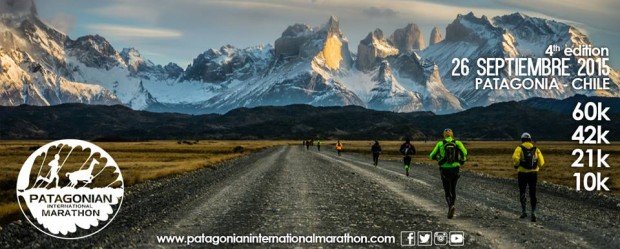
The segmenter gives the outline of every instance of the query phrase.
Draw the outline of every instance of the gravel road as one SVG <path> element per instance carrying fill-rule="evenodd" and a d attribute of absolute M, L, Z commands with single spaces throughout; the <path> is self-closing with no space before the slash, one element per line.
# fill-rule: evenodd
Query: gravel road
<path fill-rule="evenodd" d="M 463 171 L 458 187 L 457 213 L 454 219 L 448 221 L 437 166 L 415 164 L 410 178 L 403 176 L 401 164 L 395 161 L 381 161 L 378 167 L 373 166 L 369 157 L 356 154 L 337 155 L 332 151 L 307 151 L 299 145 L 269 149 L 210 168 L 136 185 L 127 189 L 123 207 L 112 224 L 99 233 L 85 239 L 74 241 L 57 240 L 43 234 L 25 222 L 15 222 L 0 228 L 0 246 L 4 248 L 39 247 L 54 248 L 101 247 L 138 247 L 142 248 L 184 246 L 184 244 L 157 244 L 156 235 L 258 235 L 313 235 L 394 235 L 397 243 L 368 245 L 378 247 L 400 247 L 400 231 L 463 231 L 465 235 L 465 248 L 620 248 L 620 202 L 617 197 L 606 197 L 573 192 L 567 188 L 543 183 L 539 192 L 539 222 L 534 223 L 518 218 L 520 210 L 515 180 L 497 179 Z M 359 247 L 358 245 L 299 245 L 303 247 Z M 288 248 L 291 244 L 279 246 Z"/>

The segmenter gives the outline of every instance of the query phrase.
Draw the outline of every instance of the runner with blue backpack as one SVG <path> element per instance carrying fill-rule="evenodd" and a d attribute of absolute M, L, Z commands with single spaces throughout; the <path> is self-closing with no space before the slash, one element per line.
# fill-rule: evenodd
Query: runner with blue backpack
<path fill-rule="evenodd" d="M 443 132 L 444 139 L 438 142 L 428 157 L 432 160 L 437 160 L 440 167 L 440 174 L 445 194 L 445 198 L 448 206 L 448 219 L 452 219 L 455 212 L 456 188 L 457 183 L 460 176 L 460 166 L 462 166 L 467 159 L 467 151 L 464 145 L 459 141 L 454 138 L 453 131 L 450 129 L 445 129 Z"/>

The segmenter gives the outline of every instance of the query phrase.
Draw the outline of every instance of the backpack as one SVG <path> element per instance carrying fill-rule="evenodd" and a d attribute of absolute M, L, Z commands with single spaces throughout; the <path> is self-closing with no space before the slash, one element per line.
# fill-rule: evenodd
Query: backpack
<path fill-rule="evenodd" d="M 520 147 L 522 151 L 523 160 L 522 158 L 519 165 L 526 169 L 534 169 L 537 167 L 537 163 L 536 152 L 537 148 L 535 147 L 528 149 L 522 145 Z"/>
<path fill-rule="evenodd" d="M 415 150 L 411 144 L 404 144 L 404 148 L 402 148 L 401 153 L 402 153 L 406 156 L 410 156 L 415 154 Z"/>
<path fill-rule="evenodd" d="M 456 144 L 456 140 L 453 140 L 449 142 L 445 140 L 443 142 L 443 146 L 444 156 L 439 162 L 440 166 L 441 165 L 448 163 L 450 164 L 456 162 L 460 162 L 461 160 L 461 154 L 460 150 L 457 146 Z"/>

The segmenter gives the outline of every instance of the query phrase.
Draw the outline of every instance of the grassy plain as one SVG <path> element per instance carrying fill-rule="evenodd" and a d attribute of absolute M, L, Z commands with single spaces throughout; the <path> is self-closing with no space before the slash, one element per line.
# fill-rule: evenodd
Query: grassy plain
<path fill-rule="evenodd" d="M 272 146 L 284 145 L 290 143 L 286 141 L 221 141 L 200 141 L 194 144 L 194 140 L 183 143 L 176 141 L 122 142 L 97 142 L 96 144 L 108 152 L 115 160 L 122 171 L 125 187 L 149 180 L 199 169 L 212 166 L 221 162 L 228 160 Z M 16 202 L 15 190 L 17 176 L 24 162 L 37 146 L 42 146 L 48 141 L 0 141 L 0 196 L 0 224 L 12 220 L 21 215 L 18 204 Z M 67 161 L 63 168 L 79 168 L 83 159 L 78 161 Z M 74 151 L 71 158 L 82 158 L 86 152 Z M 243 152 L 233 151 L 236 146 L 243 146 Z M 65 157 L 69 149 L 62 149 L 61 158 Z M 68 182 L 61 180 L 60 185 L 65 186 Z M 65 176 L 61 173 L 61 179 Z"/>

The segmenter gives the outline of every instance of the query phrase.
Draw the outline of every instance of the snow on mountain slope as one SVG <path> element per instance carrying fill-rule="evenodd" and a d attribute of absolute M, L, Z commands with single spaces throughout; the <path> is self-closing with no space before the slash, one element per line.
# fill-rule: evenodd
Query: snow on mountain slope
<path fill-rule="evenodd" d="M 551 20 L 530 17 L 519 13 L 509 15 L 493 17 L 494 24 L 507 30 L 514 35 L 517 40 L 517 48 L 522 56 L 531 57 L 543 57 L 548 44 L 556 44 L 563 48 L 570 47 L 589 46 L 593 45 L 585 34 L 576 28 L 569 25 Z M 611 86 L 611 90 L 575 91 L 568 89 L 564 92 L 552 97 L 567 97 L 576 94 L 597 95 L 599 96 L 620 97 L 620 76 L 612 70 L 609 77 L 612 82 Z M 569 77 L 558 77 L 563 82 L 571 82 L 575 77 L 578 67 L 577 57 L 571 57 L 571 71 L 576 72 Z"/>
<path fill-rule="evenodd" d="M 97 35 L 87 35 L 74 40 L 44 24 L 37 15 L 33 1 L 13 1 L 1 0 L 0 5 L 0 28 L 5 31 L 0 34 L 0 46 L 3 52 L 2 63 L 6 69 L 0 72 L 2 90 L 2 104 L 16 105 L 20 104 L 47 105 L 75 102 L 93 104 L 124 104 L 136 109 L 143 109 L 157 102 L 157 96 L 170 101 L 166 92 L 158 91 L 162 96 L 152 95 L 149 91 L 149 86 L 170 84 L 182 75 L 183 69 L 172 63 L 165 66 L 157 65 L 143 58 L 136 49 L 125 49 L 119 54 L 106 39 Z M 180 84 L 174 92 L 192 93 L 190 101 L 199 101 L 195 95 L 202 93 L 206 94 L 212 90 L 196 86 L 196 83 Z M 184 91 L 185 86 L 190 89 Z"/>
<path fill-rule="evenodd" d="M 39 20 L 36 15 L 36 10 L 32 1 L 0 1 L 0 27 L 3 31 L 0 35 L 0 105 L 18 105 L 22 104 L 41 105 L 52 105 L 70 102 L 75 102 L 91 104 L 116 104 L 120 103 L 113 93 L 102 87 L 76 82 L 63 76 L 68 72 L 64 59 L 65 54 L 64 47 L 67 37 L 63 34 L 48 27 Z"/>
<path fill-rule="evenodd" d="M 459 97 L 470 106 L 484 105 L 495 102 L 501 102 L 501 99 L 509 99 L 511 95 L 517 97 L 516 93 L 509 92 L 505 93 L 503 97 L 493 96 L 501 93 L 499 91 L 487 90 L 476 90 L 473 81 L 474 76 L 472 72 L 471 77 L 451 77 L 452 66 L 452 58 L 467 58 L 471 61 L 481 57 L 500 58 L 505 57 L 500 49 L 495 49 L 496 45 L 488 47 L 481 47 L 480 45 L 466 41 L 445 41 L 430 46 L 421 53 L 423 57 L 438 65 L 441 78 L 445 86 L 450 92 Z M 523 95 L 518 98 L 523 98 Z"/>
<path fill-rule="evenodd" d="M 489 20 L 484 16 L 481 18 L 476 18 L 472 12 L 466 15 L 458 15 L 456 19 L 446 28 L 446 38 L 441 42 L 430 46 L 421 52 L 421 56 L 426 59 L 430 60 L 437 64 L 444 80 L 444 84 L 450 89 L 458 93 L 464 90 L 471 90 L 471 84 L 464 84 L 460 81 L 456 81 L 450 76 L 453 58 L 470 58 L 470 60 L 482 57 L 504 57 L 504 52 L 502 42 L 504 33 L 501 28 L 493 26 Z"/>
<path fill-rule="evenodd" d="M 24 52 L 12 51 L 7 54 L 2 48 L 0 54 L 1 69 L 0 72 L 0 81 L 2 85 L 2 90 L 0 90 L 0 105 L 18 105 L 22 104 L 39 105 L 53 105 L 70 102 L 93 104 L 118 104 L 120 103 L 110 91 L 98 86 L 74 82 L 68 80 L 47 69 L 36 62 Z"/>
<path fill-rule="evenodd" d="M 512 13 L 514 14 L 493 17 L 493 24 L 506 30 L 517 39 L 516 48 L 521 56 L 536 57 L 543 57 L 545 50 L 549 44 L 556 44 L 565 47 L 571 47 L 581 45 L 591 44 L 587 37 L 575 28 L 568 25 L 551 20 L 530 17 L 520 13 Z"/>
<path fill-rule="evenodd" d="M 360 71 L 355 68 L 351 69 L 347 74 L 337 77 L 338 81 L 342 82 L 365 102 L 368 103 L 368 107 L 374 109 L 389 110 L 399 112 L 415 110 L 431 110 L 437 113 L 450 113 L 462 110 L 464 109 L 459 99 L 446 89 L 439 76 L 438 68 L 432 63 L 423 60 L 414 52 L 408 52 L 400 54 L 386 57 L 380 62 L 368 71 Z M 388 89 L 386 82 L 390 82 L 389 89 L 395 89 L 400 94 L 386 94 L 376 95 L 379 88 Z M 381 107 L 370 104 L 371 99 L 375 103 L 382 102 Z M 408 96 L 407 99 L 411 102 L 405 103 L 403 100 L 403 96 Z M 390 75 L 386 77 L 380 77 L 377 75 Z M 384 98 L 380 101 L 377 99 Z"/>
<path fill-rule="evenodd" d="M 389 56 L 397 55 L 399 53 L 399 49 L 394 46 L 384 35 L 382 29 L 376 29 L 375 31 L 371 32 L 362 40 L 360 42 L 358 46 L 357 55 L 356 66 L 358 70 L 363 71 L 368 71 L 379 65 L 381 62 L 381 60 Z"/>
<path fill-rule="evenodd" d="M 379 110 L 386 110 L 400 112 L 410 112 L 423 110 L 422 100 L 420 94 L 407 90 L 399 84 L 397 79 L 393 75 L 392 70 L 388 61 L 384 59 L 379 67 L 377 73 L 372 79 L 377 82 L 376 86 L 371 90 L 372 96 L 368 103 L 368 108 Z"/>
<path fill-rule="evenodd" d="M 192 64 L 188 66 L 181 80 L 191 80 L 215 83 L 223 82 L 230 78 L 245 79 L 266 69 L 272 59 L 270 54 L 271 46 L 258 46 L 241 49 L 238 49 L 230 45 L 226 45 L 217 50 L 215 49 L 210 49 L 203 53 L 193 60 Z"/>
<path fill-rule="evenodd" d="M 221 112 L 240 106 L 247 107 L 266 105 L 286 105 L 290 104 L 303 103 L 320 106 L 343 105 L 363 105 L 363 102 L 354 94 L 348 90 L 340 83 L 331 79 L 326 79 L 321 75 L 313 71 L 304 63 L 291 63 L 278 67 L 277 71 L 266 76 L 253 78 L 243 82 L 237 81 L 232 83 L 229 90 L 212 98 L 205 103 L 205 108 L 213 108 L 214 111 Z M 243 88 L 238 86 L 243 84 Z"/>
<path fill-rule="evenodd" d="M 119 54 L 127 66 L 130 71 L 130 72 L 135 73 L 141 70 L 143 70 L 150 67 L 154 67 L 156 65 L 150 61 L 143 58 L 139 52 L 134 48 L 124 48 Z"/>
<path fill-rule="evenodd" d="M 422 96 L 423 104 L 425 110 L 431 110 L 437 113 L 450 113 L 464 110 L 461 100 L 457 97 L 445 87 L 440 76 L 439 69 L 434 63 L 420 58 L 418 54 L 414 52 L 411 52 L 402 54 L 397 57 L 391 59 L 391 63 L 392 67 L 396 73 L 396 76 L 401 85 L 410 90 L 416 92 Z"/>
<path fill-rule="evenodd" d="M 130 72 L 125 67 L 117 66 L 106 68 L 89 67 L 78 59 L 74 57 L 68 57 L 67 61 L 70 67 L 74 68 L 70 76 L 74 79 L 81 82 L 87 82 L 101 86 L 113 92 L 122 103 L 134 109 L 145 109 L 153 100 L 147 96 L 142 95 L 149 95 L 140 84 L 142 79 L 129 76 Z"/>
<path fill-rule="evenodd" d="M 87 35 L 74 40 L 46 25 L 38 18 L 33 1 L 0 0 L 0 65 L 0 105 L 32 104 L 37 105 L 49 105 L 73 102 L 93 104 L 123 104 L 135 109 L 194 113 L 225 112 L 235 108 L 268 105 L 308 104 L 320 106 L 333 105 L 356 105 L 397 112 L 422 110 L 443 113 L 457 112 L 469 107 L 532 97 L 565 98 L 576 93 L 619 97 L 620 74 L 614 70 L 611 76 L 613 89 L 609 91 L 576 91 L 562 87 L 554 91 L 475 90 L 472 82 L 473 74 L 468 77 L 454 77 L 450 75 L 453 58 L 468 58 L 472 61 L 482 57 L 540 57 L 550 43 L 565 47 L 591 44 L 587 36 L 575 28 L 562 23 L 528 16 L 517 13 L 490 19 L 484 16 L 479 18 L 472 13 L 460 15 L 446 28 L 445 38 L 434 28 L 427 49 L 418 25 L 412 24 L 397 30 L 388 38 L 377 28 L 358 44 L 356 56 L 351 55 L 348 40 L 340 28 L 339 20 L 333 16 L 322 26 L 314 27 L 304 24 L 295 24 L 287 27 L 273 45 L 234 48 L 231 44 L 199 54 L 185 70 L 176 64 L 157 65 L 146 58 L 135 48 L 115 49 L 105 38 L 98 35 Z M 558 79 L 567 83 L 571 77 Z M 571 58 L 575 68 L 577 58 Z"/>
<path fill-rule="evenodd" d="M 282 105 L 302 103 L 316 105 L 366 105 L 358 97 L 332 76 L 347 73 L 353 61 L 348 52 L 348 42 L 341 32 L 336 18 L 332 17 L 323 27 L 315 28 L 298 24 L 288 27 L 276 42 L 274 49 L 262 48 L 250 54 L 259 56 L 243 56 L 247 58 L 256 58 L 252 61 L 259 61 L 258 66 L 248 71 L 240 70 L 247 67 L 242 63 L 237 67 L 233 67 L 228 73 L 216 78 L 222 88 L 212 97 L 202 103 L 203 109 L 215 112 L 224 112 L 237 107 L 248 107 L 264 105 Z M 210 60 L 201 63 L 207 65 L 197 72 L 193 70 L 195 63 L 191 66 L 192 70 L 185 70 L 195 75 L 208 75 L 221 65 L 233 60 L 224 60 L 217 64 L 220 55 L 213 53 Z M 245 50 L 234 49 L 230 51 L 220 51 L 221 54 L 248 54 Z M 239 59 L 240 63 L 246 61 Z M 194 62 L 202 60 L 198 58 Z"/>
<path fill-rule="evenodd" d="M 488 19 L 487 16 L 477 17 L 472 13 L 465 15 L 459 15 L 446 29 L 446 36 L 443 41 L 432 45 L 421 52 L 422 57 L 437 64 L 444 83 L 449 91 L 455 94 L 470 106 L 486 105 L 497 102 L 526 99 L 531 97 L 564 98 L 577 94 L 612 96 L 620 96 L 618 92 L 618 78 L 613 74 L 611 78 L 614 82 L 610 91 L 577 91 L 562 84 L 556 90 L 495 90 L 475 89 L 473 79 L 477 76 L 473 73 L 466 77 L 451 77 L 452 58 L 469 58 L 470 64 L 475 63 L 476 59 L 486 57 L 506 58 L 525 57 L 542 57 L 548 45 L 555 44 L 564 47 L 572 47 L 591 44 L 585 35 L 574 27 L 554 21 L 531 17 L 518 13 Z M 558 78 L 560 83 L 569 83 L 573 77 Z M 576 70 L 577 62 L 573 57 L 571 69 Z"/>

